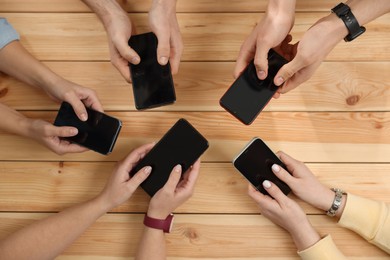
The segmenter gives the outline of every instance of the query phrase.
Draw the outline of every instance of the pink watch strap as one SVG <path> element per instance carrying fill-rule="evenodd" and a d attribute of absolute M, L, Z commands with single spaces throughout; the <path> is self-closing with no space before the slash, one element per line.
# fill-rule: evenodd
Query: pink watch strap
<path fill-rule="evenodd" d="M 166 219 L 160 219 L 152 218 L 146 215 L 145 213 L 144 220 L 144 225 L 151 228 L 162 230 L 165 232 L 163 233 L 170 233 L 173 222 L 174 215 L 171 213 L 172 214 L 168 215 Z"/>

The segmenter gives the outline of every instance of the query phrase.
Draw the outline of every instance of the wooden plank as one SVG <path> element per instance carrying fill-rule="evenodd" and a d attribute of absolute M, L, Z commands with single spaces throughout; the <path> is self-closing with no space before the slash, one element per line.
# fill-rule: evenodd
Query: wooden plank
<path fill-rule="evenodd" d="M 6 17 L 21 34 L 21 41 L 31 53 L 42 60 L 109 60 L 106 35 L 103 27 L 94 14 L 84 13 L 80 14 L 62 13 L 57 14 L 47 13 L 0 13 L 0 16 Z M 197 14 L 189 13 L 177 14 L 185 46 L 182 61 L 235 61 L 242 42 L 249 34 L 261 15 L 250 13 L 246 14 L 238 13 Z M 390 14 L 386 14 L 366 26 L 368 31 L 359 40 L 347 44 L 342 41 L 329 55 L 327 60 L 350 61 L 390 61 L 390 51 L 386 43 L 390 41 L 389 27 L 390 21 Z M 292 31 L 293 39 L 300 39 L 305 31 L 320 18 L 329 13 L 301 13 L 296 15 L 295 26 Z M 135 14 L 130 16 L 135 22 L 138 33 L 149 31 L 147 14 Z"/>
<path fill-rule="evenodd" d="M 390 112 L 328 113 L 280 112 L 263 112 L 255 122 L 249 127 L 241 123 L 226 112 L 111 112 L 112 116 L 119 118 L 123 121 L 123 127 L 113 153 L 109 156 L 103 156 L 93 152 L 88 152 L 81 154 L 70 154 L 61 157 L 38 145 L 34 141 L 4 133 L 0 133 L 0 157 L 4 160 L 32 160 L 79 161 L 110 161 L 117 160 L 125 156 L 131 149 L 144 143 L 159 140 L 162 136 L 179 118 L 184 117 L 196 127 L 210 141 L 210 147 L 203 157 L 204 161 L 223 162 L 230 162 L 233 158 L 252 137 L 258 136 L 264 139 L 275 151 L 283 150 L 302 160 L 309 162 L 389 162 L 390 146 L 389 123 Z M 56 112 L 24 112 L 27 117 L 39 118 L 53 123 Z"/>
<path fill-rule="evenodd" d="M 386 111 L 390 102 L 390 78 L 385 76 L 390 69 L 390 62 L 324 62 L 310 80 L 277 100 L 272 100 L 264 111 Z M 177 100 L 173 106 L 164 106 L 154 110 L 163 111 L 223 111 L 218 101 L 233 81 L 232 72 L 235 66 L 234 62 L 182 62 L 179 74 L 174 77 Z M 90 87 L 96 90 L 106 111 L 120 110 L 135 111 L 132 89 L 131 85 L 126 82 L 109 62 L 46 62 L 45 64 L 51 69 L 66 78 L 81 85 Z M 35 110 L 58 109 L 58 104 L 47 97 L 44 92 L 26 85 L 5 75 L 0 75 L 0 102 L 20 110 Z"/>
<path fill-rule="evenodd" d="M 19 211 L 28 212 L 38 211 L 49 212 L 60 211 L 81 201 L 85 201 L 97 195 L 103 188 L 114 167 L 114 163 L 89 162 L 0 162 L 0 211 L 15 212 Z M 255 214 L 259 212 L 257 206 L 247 194 L 248 183 L 230 163 L 202 163 L 200 175 L 196 187 L 194 196 L 187 202 L 176 210 L 176 213 L 231 214 L 237 213 L 244 214 Z M 319 164 L 307 164 L 321 182 L 330 187 L 339 187 L 354 194 L 390 203 L 390 181 L 388 177 L 390 170 L 390 164 Z M 140 187 L 127 202 L 112 210 L 116 212 L 146 212 L 149 199 L 148 196 Z M 289 195 L 301 205 L 307 214 L 325 214 L 320 211 L 299 200 L 295 196 Z"/>
<path fill-rule="evenodd" d="M 168 259 L 257 259 L 298 259 L 295 246 L 287 233 L 263 217 L 256 215 L 183 215 L 176 214 L 174 231 L 166 236 Z M 114 259 L 130 258 L 134 256 L 142 228 L 142 215 L 109 214 L 101 218 L 82 236 L 69 248 L 65 251 L 59 259 L 73 259 L 94 258 L 99 256 Z M 388 255 L 379 249 L 365 241 L 355 233 L 337 226 L 332 219 L 322 216 L 309 216 L 310 220 L 321 235 L 331 234 L 336 244 L 345 255 L 354 259 L 387 259 Z M 28 224 L 49 215 L 47 214 L 32 214 L 2 213 L 0 217 L 0 238 Z"/>
<path fill-rule="evenodd" d="M 223 0 L 202 0 L 200 1 L 177 1 L 177 12 L 189 12 L 193 13 L 198 12 L 257 12 L 266 10 L 267 0 L 245 0 L 245 2 L 238 0 L 230 0 L 227 2 Z M 0 3 L 0 9 L 4 12 L 90 12 L 90 9 L 78 0 L 69 0 L 65 1 L 57 0 L 39 0 L 35 1 L 27 0 L 2 0 Z M 339 2 L 336 0 L 328 1 L 322 0 L 318 1 L 302 0 L 298 0 L 296 8 L 297 11 L 328 11 Z M 150 0 L 146 1 L 139 1 L 133 0 L 121 1 L 117 0 L 122 7 L 129 12 L 148 12 L 151 2 Z"/>
<path fill-rule="evenodd" d="M 281 149 L 289 152 L 302 160 L 320 162 L 328 161 L 349 162 L 387 162 L 389 151 L 389 113 L 314 113 L 264 112 L 251 127 L 246 126 L 234 119 L 229 114 L 222 112 L 195 113 L 189 112 L 178 113 L 172 112 L 116 112 L 110 114 L 123 120 L 123 127 L 114 152 L 109 156 L 103 156 L 90 152 L 59 157 L 32 141 L 5 133 L 0 135 L 1 150 L 0 157 L 6 160 L 55 160 L 74 160 L 79 161 L 94 160 L 117 160 L 125 155 L 134 147 L 146 142 L 159 140 L 164 133 L 181 117 L 188 118 L 210 142 L 210 148 L 203 157 L 205 161 L 230 161 L 253 136 L 260 136 L 276 150 Z M 50 122 L 54 121 L 55 112 L 45 113 L 32 112 L 24 114 L 29 117 L 41 118 Z"/>

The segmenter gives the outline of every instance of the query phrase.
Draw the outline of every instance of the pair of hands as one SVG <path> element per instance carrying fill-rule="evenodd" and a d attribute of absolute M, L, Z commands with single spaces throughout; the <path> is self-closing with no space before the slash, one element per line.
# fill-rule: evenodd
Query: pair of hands
<path fill-rule="evenodd" d="M 254 63 L 257 69 L 257 74 L 259 79 L 265 79 L 268 72 L 268 64 L 267 57 L 268 51 L 272 48 L 288 60 L 289 62 L 280 69 L 274 79 L 275 85 L 280 87 L 273 98 L 278 98 L 281 93 L 285 93 L 293 89 L 310 78 L 328 54 L 347 33 L 345 27 L 334 14 L 332 14 L 319 20 L 305 33 L 300 41 L 294 44 L 290 44 L 292 38 L 289 34 L 294 24 L 295 14 L 295 1 L 270 1 L 265 15 L 245 41 L 241 47 L 234 71 L 234 77 L 237 78 L 242 72 L 250 61 L 254 58 Z"/>
<path fill-rule="evenodd" d="M 77 135 L 78 131 L 77 128 L 64 126 L 62 127 L 58 127 L 46 121 L 39 119 L 27 119 L 28 123 L 28 128 L 27 135 L 47 147 L 54 152 L 58 154 L 75 153 L 87 151 L 88 149 L 61 139 L 61 137 L 68 137 Z M 103 113 L 103 108 L 94 90 L 80 86 L 74 83 L 61 78 L 57 83 L 44 88 L 45 92 L 52 98 L 57 101 L 65 101 L 71 104 L 75 112 L 81 121 L 85 121 L 89 118 L 85 107 L 90 107 Z"/>
<path fill-rule="evenodd" d="M 299 250 L 302 250 L 317 242 L 320 238 L 318 234 L 311 225 L 304 212 L 300 206 L 296 202 L 289 198 L 275 185 L 268 181 L 264 181 L 263 186 L 272 197 L 264 195 L 256 190 L 250 185 L 248 189 L 249 196 L 259 205 L 261 214 L 268 218 L 276 224 L 287 230 L 291 235 Z M 326 211 L 331 207 L 334 197 L 334 192 L 327 187 L 320 183 L 307 166 L 303 163 L 294 159 L 288 155 L 282 152 L 278 152 L 277 155 L 286 166 L 289 172 L 288 172 L 278 165 L 273 165 L 272 170 L 278 178 L 286 183 L 297 197 L 304 201 L 321 210 Z"/>
<path fill-rule="evenodd" d="M 149 12 L 149 22 L 151 30 L 154 32 L 158 39 L 157 58 L 160 65 L 165 65 L 170 61 L 171 68 L 173 75 L 178 72 L 181 57 L 183 49 L 183 44 L 176 16 L 176 0 L 171 0 L 163 1 L 153 0 L 151 8 Z M 134 32 L 131 21 L 129 19 L 126 12 L 119 10 L 118 11 L 110 21 L 110 22 L 105 25 L 108 36 L 108 40 L 111 62 L 118 70 L 125 79 L 126 81 L 131 82 L 130 72 L 128 63 L 137 64 L 140 62 L 140 57 L 133 49 L 128 46 L 128 41 Z"/>
<path fill-rule="evenodd" d="M 147 144 L 136 149 L 125 158 L 117 164 L 105 187 L 99 196 L 98 196 L 102 202 L 103 207 L 106 212 L 113 208 L 118 206 L 123 203 L 131 197 L 137 188 L 149 175 L 152 170 L 150 166 L 146 166 L 139 171 L 132 177 L 128 176 L 131 170 L 152 148 L 155 144 Z M 189 170 L 182 175 L 181 167 L 178 165 L 173 169 L 167 182 L 152 198 L 149 204 L 148 216 L 160 219 L 164 219 L 178 207 L 192 196 L 197 178 L 199 173 L 200 161 L 198 160 Z"/>

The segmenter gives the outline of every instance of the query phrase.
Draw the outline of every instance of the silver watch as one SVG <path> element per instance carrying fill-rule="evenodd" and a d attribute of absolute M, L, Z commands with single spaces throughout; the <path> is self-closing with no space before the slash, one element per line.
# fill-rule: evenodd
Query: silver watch
<path fill-rule="evenodd" d="M 335 197 L 333 201 L 332 205 L 328 211 L 326 213 L 328 216 L 333 217 L 334 217 L 337 211 L 341 205 L 342 200 L 342 196 L 346 194 L 344 191 L 338 188 L 331 188 L 331 190 L 335 192 Z"/>

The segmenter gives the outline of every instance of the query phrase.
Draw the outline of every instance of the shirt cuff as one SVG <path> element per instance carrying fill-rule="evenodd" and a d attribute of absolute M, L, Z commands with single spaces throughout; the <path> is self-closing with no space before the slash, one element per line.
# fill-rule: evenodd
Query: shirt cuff
<path fill-rule="evenodd" d="M 13 41 L 21 39 L 19 37 L 19 35 L 16 30 L 12 27 L 5 18 L 1 18 L 0 16 L 0 49 L 4 48 L 7 45 Z"/>
<path fill-rule="evenodd" d="M 330 235 L 327 235 L 322 239 L 315 244 L 308 248 L 304 250 L 300 251 L 298 251 L 298 253 L 302 260 L 314 260 L 312 259 L 319 260 L 342 260 L 347 259 L 339 250 L 334 243 Z"/>

